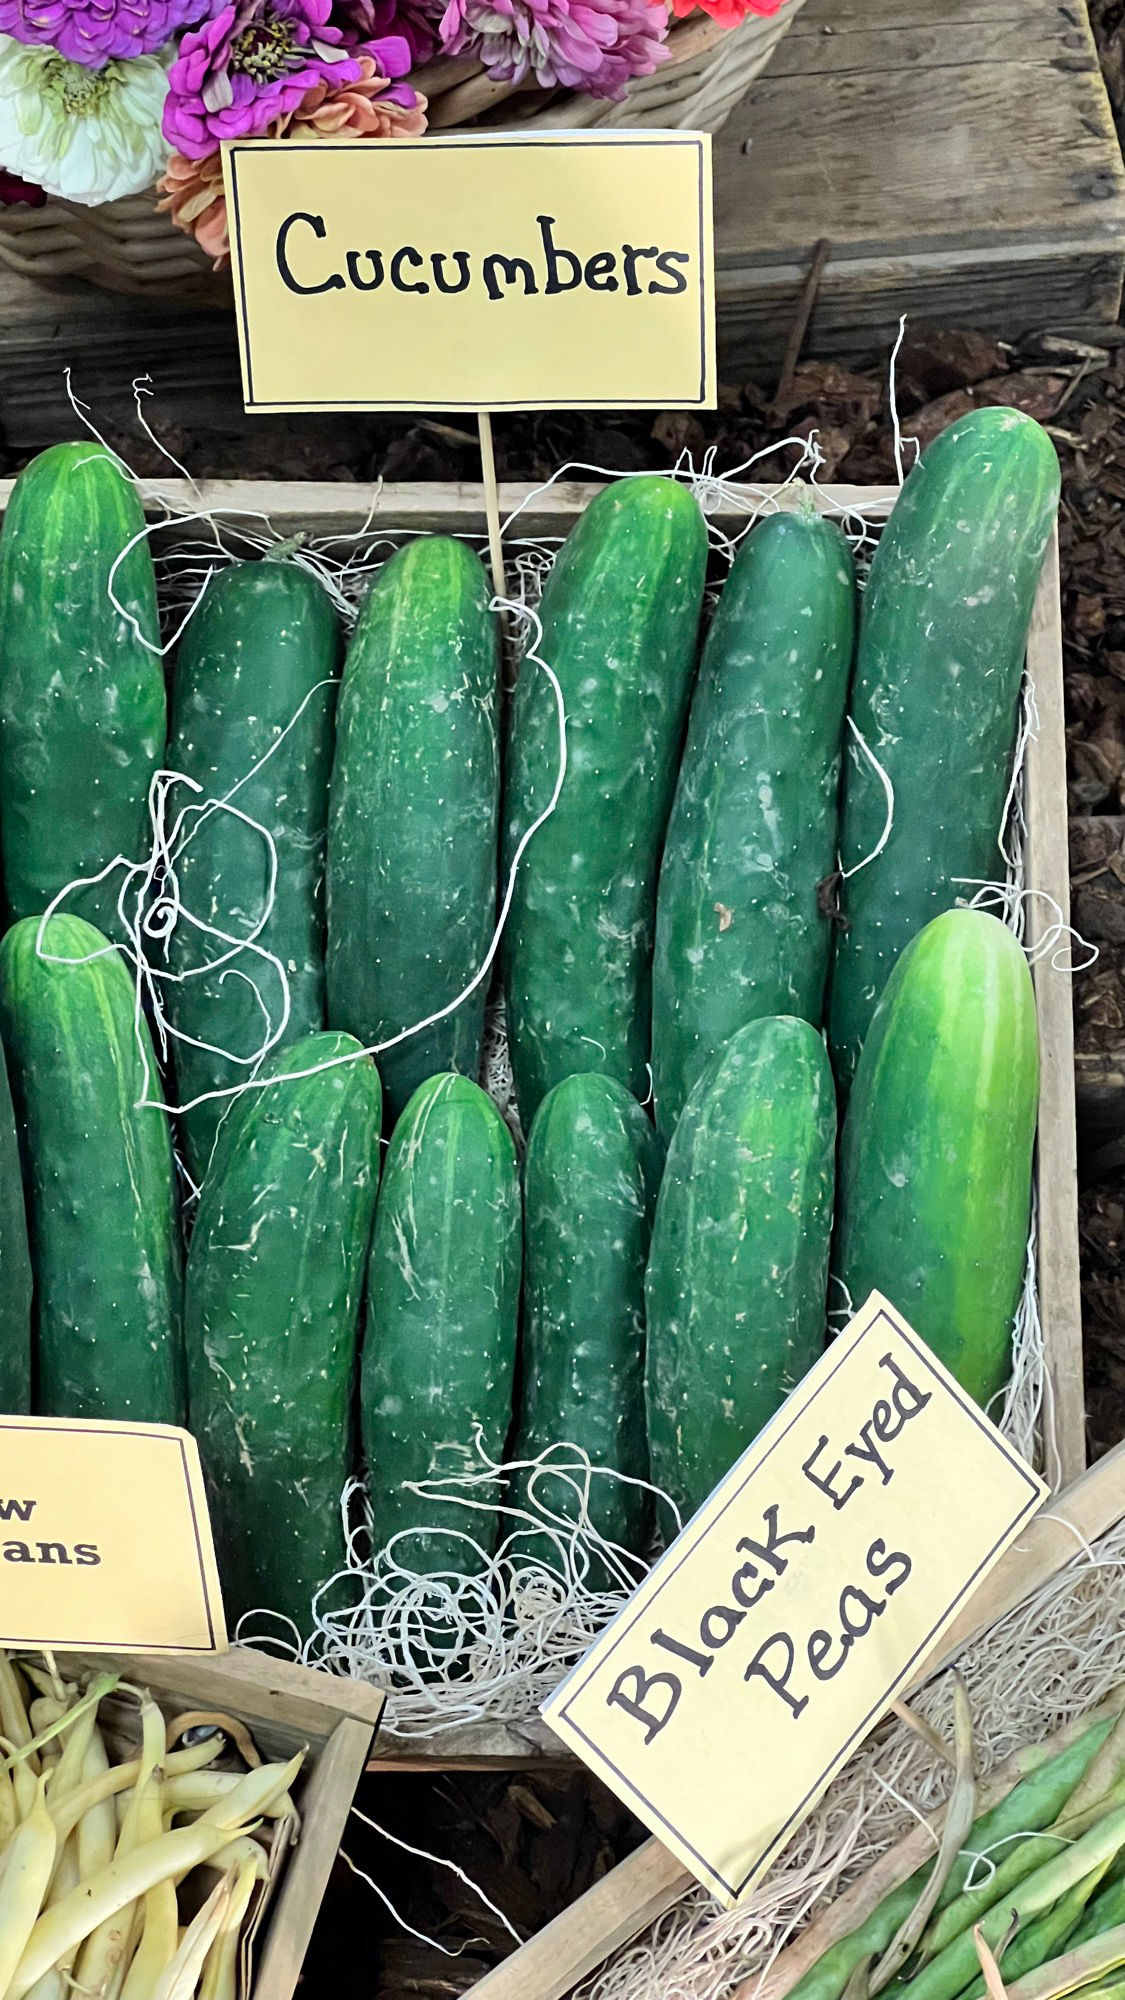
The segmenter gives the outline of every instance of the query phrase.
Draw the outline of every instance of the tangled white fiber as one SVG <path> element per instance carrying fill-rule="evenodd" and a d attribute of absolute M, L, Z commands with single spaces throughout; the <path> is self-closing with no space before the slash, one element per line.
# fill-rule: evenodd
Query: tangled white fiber
<path fill-rule="evenodd" d="M 727 2000 L 741 1983 L 764 1973 L 812 1912 L 836 1896 L 947 1795 L 950 1771 L 906 1723 L 891 1718 L 866 1740 L 746 1904 L 725 1912 L 701 1889 L 692 1892 L 581 1987 L 578 2000 Z M 971 1697 L 978 1775 L 985 1775 L 1019 1746 L 1041 1740 L 1059 1726 L 1087 1712 L 1125 1678 L 1125 1525 L 1123 1521 L 965 1650 L 956 1662 Z M 952 1672 L 946 1668 L 911 1700 L 911 1709 L 950 1739 Z"/>
<path fill-rule="evenodd" d="M 519 1509 L 505 1500 L 503 1547 L 490 1557 L 470 1534 L 472 1509 L 493 1511 L 518 1469 L 469 1454 L 440 1481 L 442 1497 L 466 1508 L 464 1573 L 431 1578 L 411 1570 L 407 1536 L 383 1550 L 373 1550 L 358 1488 L 344 1495 L 348 1568 L 320 1589 L 307 1633 L 282 1632 L 262 1613 L 249 1615 L 241 1633 L 336 1670 L 373 1679 L 393 1691 L 386 1728 L 395 1735 L 427 1735 L 459 1722 L 527 1718 L 625 1601 L 638 1577 L 634 1559 L 600 1541 L 583 1502 L 591 1480 L 612 1477 L 564 1443 L 531 1467 L 530 1491 Z M 251 772 L 222 799 L 206 800 L 183 774 L 164 770 L 155 779 L 150 800 L 153 835 L 147 856 L 117 858 L 103 873 L 117 876 L 119 917 L 135 976 L 137 1035 L 146 1016 L 153 1025 L 160 1058 L 165 1060 L 178 1032 L 164 996 L 178 975 L 168 965 L 168 943 L 174 927 L 187 923 L 214 942 L 214 956 L 195 972 L 247 978 L 258 993 L 262 1017 L 261 1045 L 229 1087 L 207 1094 L 228 1100 L 259 1086 L 258 1065 L 284 1032 L 289 1003 L 285 968 L 261 941 L 271 913 L 276 857 L 269 831 L 243 814 L 236 798 Z M 260 511 L 175 505 L 141 532 L 153 537 L 167 653 L 194 614 L 215 573 L 245 556 L 285 555 L 318 576 L 349 627 L 369 583 L 395 546 L 395 536 L 372 528 L 378 493 L 366 520 L 348 535 L 287 541 Z M 549 680 L 558 711 L 559 763 L 552 797 L 519 843 L 488 953 L 463 992 L 427 1020 L 403 1029 L 397 1042 L 451 1011 L 491 973 L 522 854 L 558 800 L 566 768 L 566 719 L 561 687 L 543 654 L 536 606 L 559 543 L 519 535 L 519 515 L 558 480 L 576 474 L 613 477 L 597 466 L 567 465 L 516 509 L 504 527 L 510 596 L 492 605 L 506 620 L 512 653 Z M 816 484 L 821 458 L 815 439 L 792 438 L 794 464 L 783 489 L 756 482 L 757 456 L 721 476 L 709 451 L 697 470 L 686 453 L 672 473 L 693 489 L 708 520 L 713 552 L 728 565 L 755 521 L 787 503 L 806 477 L 821 508 L 838 516 L 863 568 L 889 501 L 864 517 Z M 236 812 L 267 846 L 271 886 L 250 934 L 186 908 L 175 865 L 203 815 Z M 1052 1475 L 1048 1381 L 1037 1309 L 1033 1220 L 1024 1290 L 1015 1329 L 1012 1378 L 994 1415 L 1017 1447 Z M 1025 920 L 1023 758 L 1036 715 L 1029 689 L 1000 845 L 998 882 L 966 886 L 966 900 L 987 901 L 1022 938 Z M 500 1002 L 493 1002 L 481 1079 L 511 1119 L 511 1093 Z M 894 804 L 891 783 L 868 745 L 856 739 L 847 752 L 883 786 L 887 815 L 876 853 L 892 831 Z M 659 1524 L 666 1541 L 674 1530 L 668 1502 L 658 1495 Z M 164 1105 L 157 1078 L 149 1078 L 143 1102 Z M 561 1508 L 547 1488 L 562 1479 L 571 1499 Z M 176 787 L 191 789 L 187 805 L 175 806 Z M 266 991 L 252 975 L 269 961 Z M 1061 918 L 1050 949 L 1062 942 Z M 484 553 L 485 536 L 468 538 Z"/>

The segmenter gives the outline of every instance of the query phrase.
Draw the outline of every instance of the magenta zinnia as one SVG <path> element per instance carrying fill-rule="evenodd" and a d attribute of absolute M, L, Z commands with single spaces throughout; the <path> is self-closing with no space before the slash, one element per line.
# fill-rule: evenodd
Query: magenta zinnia
<path fill-rule="evenodd" d="M 520 84 L 531 77 L 545 88 L 561 85 L 597 96 L 620 100 L 631 78 L 649 74 L 666 58 L 667 8 L 650 0 L 449 0 L 441 25 L 442 45 L 448 53 L 473 53 L 496 78 Z"/>
<path fill-rule="evenodd" d="M 0 31 L 26 44 L 50 44 L 70 60 L 95 69 L 112 60 L 157 51 L 176 31 L 205 14 L 208 0 L 0 0 Z"/>
<path fill-rule="evenodd" d="M 438 25 L 445 0 L 438 0 L 436 5 L 426 4 L 426 0 L 335 0 L 332 18 L 342 28 L 345 42 L 350 46 L 356 42 L 369 46 L 386 37 L 402 37 L 410 49 L 412 68 L 430 61 L 438 48 Z"/>
<path fill-rule="evenodd" d="M 183 38 L 177 60 L 171 65 L 163 128 L 168 143 L 189 158 L 207 157 L 222 141 L 262 135 L 274 120 L 296 109 L 307 91 L 321 81 L 341 85 L 360 80 L 359 50 L 344 48 L 342 30 L 329 22 L 330 0 L 236 0 Z"/>

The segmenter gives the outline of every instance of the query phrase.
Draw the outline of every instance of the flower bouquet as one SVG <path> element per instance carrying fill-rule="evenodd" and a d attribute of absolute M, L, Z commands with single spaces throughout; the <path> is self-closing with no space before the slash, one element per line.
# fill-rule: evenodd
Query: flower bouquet
<path fill-rule="evenodd" d="M 215 270 L 230 262 L 220 150 L 222 141 L 257 137 L 393 139 L 473 123 L 503 103 L 505 122 L 566 125 L 641 124 L 718 128 L 804 0 L 403 0 L 0 0 L 0 255 L 25 270 L 34 209 L 52 196 L 67 205 L 68 243 L 86 211 L 117 203 L 131 227 L 138 195 L 145 194 L 143 238 L 151 246 L 152 199 L 195 244 Z M 105 224 L 90 224 L 104 252 Z M 84 269 L 70 257 L 55 268 Z M 53 222 L 43 241 L 59 241 Z"/>

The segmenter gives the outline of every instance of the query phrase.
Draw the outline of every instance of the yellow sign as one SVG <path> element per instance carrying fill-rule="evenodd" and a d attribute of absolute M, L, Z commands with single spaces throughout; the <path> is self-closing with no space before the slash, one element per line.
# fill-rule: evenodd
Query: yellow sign
<path fill-rule="evenodd" d="M 250 411 L 714 407 L 715 383 L 710 138 L 696 133 L 476 134 L 389 143 L 250 141 L 223 148 L 246 409 Z"/>
<path fill-rule="evenodd" d="M 1048 1493 L 1046 1488 L 892 1307 L 875 1293 L 717 1488 L 592 1649 L 542 1709 L 551 1726 L 728 1908 L 761 1878 L 847 1759 L 931 1652 L 968 1597 Z"/>
<path fill-rule="evenodd" d="M 228 1643 L 197 1447 L 189 1433 L 173 1427 L 0 1416 L 0 1645 L 83 1651 L 221 1651 Z"/>

